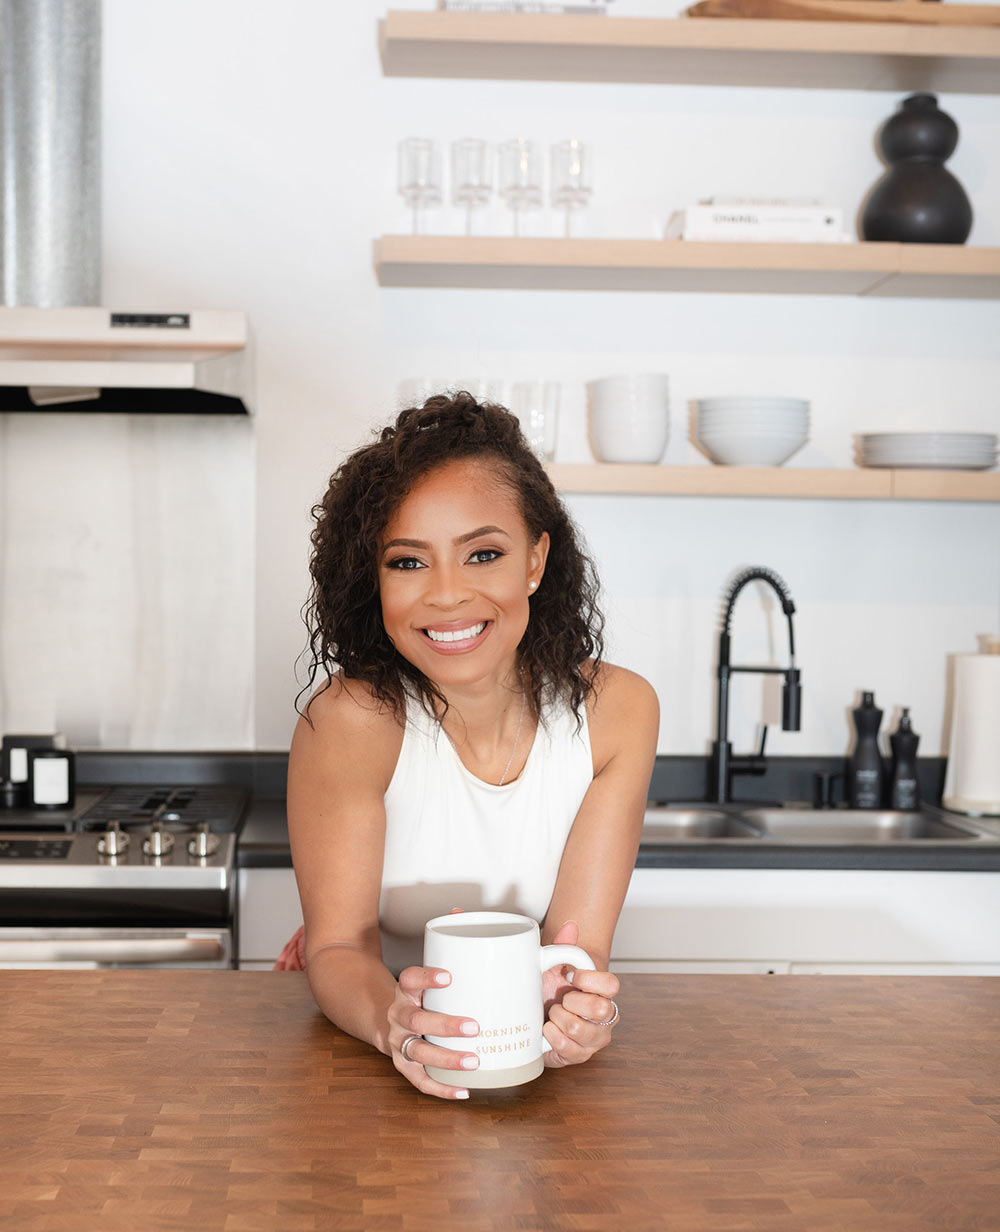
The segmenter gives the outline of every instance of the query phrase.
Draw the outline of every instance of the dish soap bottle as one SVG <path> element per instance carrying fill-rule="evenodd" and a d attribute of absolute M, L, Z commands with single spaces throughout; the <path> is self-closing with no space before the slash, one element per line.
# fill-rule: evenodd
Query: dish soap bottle
<path fill-rule="evenodd" d="M 883 712 L 875 706 L 873 692 L 863 692 L 861 705 L 852 711 L 857 735 L 855 747 L 848 760 L 848 801 L 852 808 L 877 808 L 881 806 L 883 785 L 883 762 L 878 748 L 877 737 Z"/>
<path fill-rule="evenodd" d="M 890 808 L 898 810 L 913 810 L 919 807 L 920 800 L 917 776 L 916 753 L 920 737 L 912 729 L 908 708 L 903 707 L 897 730 L 889 738 L 893 756 L 893 764 L 890 795 Z"/>

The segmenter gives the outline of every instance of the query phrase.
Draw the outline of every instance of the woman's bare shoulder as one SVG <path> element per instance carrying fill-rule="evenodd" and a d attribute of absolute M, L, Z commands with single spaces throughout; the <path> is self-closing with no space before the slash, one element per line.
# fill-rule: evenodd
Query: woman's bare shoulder
<path fill-rule="evenodd" d="M 387 783 L 398 758 L 403 736 L 403 725 L 388 705 L 377 698 L 365 682 L 347 679 L 337 673 L 315 692 L 296 725 L 292 743 L 290 768 L 320 759 L 335 758 L 341 775 L 374 774 Z"/>
<path fill-rule="evenodd" d="M 638 706 L 643 712 L 658 714 L 659 705 L 657 695 L 653 687 L 644 677 L 629 669 L 603 661 L 596 667 L 590 659 L 582 670 L 594 687 L 588 702 L 588 719 L 602 715 L 608 717 L 623 709 L 631 710 Z"/>
<path fill-rule="evenodd" d="M 587 701 L 587 715 L 596 766 L 606 764 L 626 745 L 652 741 L 654 750 L 659 728 L 659 704 L 657 695 L 651 684 L 637 672 L 603 661 L 596 669 L 589 662 L 585 670 L 595 687 Z"/>

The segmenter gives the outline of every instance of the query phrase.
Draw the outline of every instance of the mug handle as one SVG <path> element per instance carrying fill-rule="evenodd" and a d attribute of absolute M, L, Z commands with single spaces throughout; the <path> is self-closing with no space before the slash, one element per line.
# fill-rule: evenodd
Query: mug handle
<path fill-rule="evenodd" d="M 596 970 L 596 966 L 590 956 L 581 948 L 573 945 L 557 944 L 543 946 L 539 948 L 540 964 L 540 971 L 544 972 L 552 967 L 562 963 L 572 964 L 576 967 L 591 970 Z M 543 1034 L 541 1042 L 541 1050 L 543 1054 L 553 1049 Z"/>

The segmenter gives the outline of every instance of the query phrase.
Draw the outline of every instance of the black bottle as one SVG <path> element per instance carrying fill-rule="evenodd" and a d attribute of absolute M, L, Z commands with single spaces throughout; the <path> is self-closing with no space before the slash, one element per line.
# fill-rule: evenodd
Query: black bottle
<path fill-rule="evenodd" d="M 883 713 L 874 704 L 873 693 L 864 691 L 861 705 L 852 711 L 857 734 L 855 747 L 848 760 L 848 801 L 852 808 L 879 808 L 882 803 L 883 779 L 883 765 L 877 742 L 877 737 Z"/>
<path fill-rule="evenodd" d="M 908 708 L 903 708 L 897 729 L 889 738 L 893 756 L 893 764 L 890 795 L 890 808 L 901 810 L 913 810 L 919 807 L 920 799 L 917 776 L 916 753 L 920 737 L 912 729 Z"/>

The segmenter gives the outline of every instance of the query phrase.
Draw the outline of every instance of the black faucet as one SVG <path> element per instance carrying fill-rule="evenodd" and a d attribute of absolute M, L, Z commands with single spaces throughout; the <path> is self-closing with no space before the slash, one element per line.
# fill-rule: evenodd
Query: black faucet
<path fill-rule="evenodd" d="M 709 796 L 712 800 L 723 803 L 731 800 L 731 783 L 733 774 L 763 774 L 766 768 L 765 749 L 767 726 L 763 726 L 758 753 L 734 758 L 728 736 L 729 681 L 731 673 L 768 674 L 783 674 L 782 707 L 782 730 L 800 731 L 801 693 L 800 671 L 795 667 L 794 636 L 792 618 L 795 608 L 786 584 L 774 571 L 756 565 L 740 572 L 732 583 L 728 591 L 719 642 L 718 669 L 718 696 L 716 738 L 712 746 Z M 730 624 L 736 599 L 745 586 L 753 580 L 766 581 L 776 592 L 788 622 L 789 646 L 789 666 L 785 669 L 768 666 L 735 666 L 730 664 Z"/>

